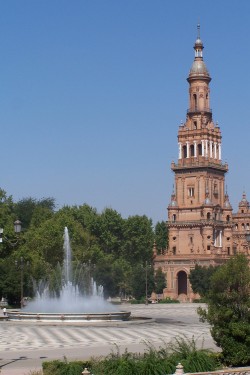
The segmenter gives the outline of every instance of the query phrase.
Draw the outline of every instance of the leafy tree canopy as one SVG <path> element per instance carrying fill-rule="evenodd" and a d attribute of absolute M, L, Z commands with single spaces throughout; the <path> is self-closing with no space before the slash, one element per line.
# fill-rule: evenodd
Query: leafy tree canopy
<path fill-rule="evenodd" d="M 198 311 L 203 320 L 209 321 L 211 327 L 211 333 L 217 345 L 222 349 L 222 353 L 225 363 L 235 366 L 250 365 L 250 276 L 250 272 L 248 260 L 242 253 L 238 255 L 229 259 L 225 264 L 218 268 L 211 278 L 210 290 L 207 296 L 207 310 L 199 307 Z"/>
<path fill-rule="evenodd" d="M 0 227 L 4 228 L 4 239 L 0 246 L 1 263 L 0 268 L 6 270 L 0 273 L 0 296 L 8 297 L 12 303 L 20 300 L 20 273 L 15 271 L 15 261 L 23 258 L 25 262 L 29 261 L 30 267 L 24 274 L 24 293 L 32 296 L 30 285 L 32 280 L 36 282 L 44 277 L 51 280 L 54 285 L 57 278 L 58 265 L 63 263 L 63 237 L 64 227 L 68 227 L 71 243 L 74 265 L 89 263 L 95 268 L 95 274 L 97 283 L 104 286 L 106 295 L 110 296 L 119 295 L 124 297 L 135 294 L 139 296 L 145 296 L 145 273 L 140 267 L 147 261 L 149 265 L 152 259 L 154 236 L 152 220 L 145 216 L 136 215 L 125 219 L 116 211 L 111 208 L 107 208 L 100 213 L 94 208 L 86 204 L 78 206 L 65 206 L 56 211 L 55 198 L 47 198 L 37 199 L 30 197 L 21 199 L 15 203 L 4 190 L 0 189 Z M 148 288 L 149 296 L 154 287 L 154 273 L 152 268 L 148 276 Z M 14 231 L 13 223 L 17 219 L 21 220 L 23 231 L 17 235 Z M 141 281 L 135 281 L 136 267 L 140 268 L 140 273 Z M 138 289 L 137 282 L 141 284 L 141 291 L 135 291 Z"/>
<path fill-rule="evenodd" d="M 209 291 L 210 290 L 211 276 L 213 275 L 217 268 L 212 266 L 207 267 L 196 264 L 194 270 L 193 268 L 190 272 L 189 279 L 192 286 L 192 291 L 193 289 L 194 293 L 198 293 L 201 297 L 205 297 Z"/>
<path fill-rule="evenodd" d="M 155 277 L 155 291 L 158 295 L 159 294 L 163 293 L 163 289 L 166 288 L 166 278 L 164 273 L 163 273 L 161 268 L 159 268 L 156 270 Z"/>
<path fill-rule="evenodd" d="M 166 225 L 167 224 L 163 221 L 161 222 L 157 222 L 156 226 L 155 227 L 155 238 L 157 253 L 159 254 L 163 252 L 168 246 L 168 231 Z"/>

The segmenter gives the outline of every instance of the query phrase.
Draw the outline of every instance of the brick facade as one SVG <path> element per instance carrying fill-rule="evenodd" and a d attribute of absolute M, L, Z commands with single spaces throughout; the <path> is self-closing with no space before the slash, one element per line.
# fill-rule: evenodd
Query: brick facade
<path fill-rule="evenodd" d="M 250 207 L 244 193 L 237 213 L 233 214 L 228 195 L 225 189 L 225 176 L 228 170 L 228 165 L 222 162 L 222 136 L 219 126 L 213 122 L 212 111 L 210 107 L 210 90 L 209 85 L 211 78 L 203 60 L 203 44 L 200 38 L 198 28 L 198 36 L 194 44 L 195 57 L 187 79 L 189 86 L 189 107 L 187 111 L 185 123 L 180 125 L 178 131 L 178 162 L 170 164 L 175 176 L 175 182 L 168 210 L 168 219 L 167 224 L 169 235 L 169 246 L 160 254 L 155 253 L 155 269 L 161 267 L 166 276 L 167 287 L 164 291 L 164 295 L 184 301 L 190 301 L 196 297 L 192 291 L 188 278 L 190 271 L 197 263 L 205 266 L 221 264 L 234 254 L 240 252 L 250 255 L 250 248 L 247 241 L 250 228 Z"/>

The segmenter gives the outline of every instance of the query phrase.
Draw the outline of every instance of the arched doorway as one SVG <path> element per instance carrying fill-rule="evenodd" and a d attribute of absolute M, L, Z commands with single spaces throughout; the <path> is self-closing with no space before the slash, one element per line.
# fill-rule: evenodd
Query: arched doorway
<path fill-rule="evenodd" d="M 182 294 L 186 294 L 187 296 L 187 275 L 185 271 L 182 271 L 178 272 L 177 278 L 178 284 L 178 295 Z"/>

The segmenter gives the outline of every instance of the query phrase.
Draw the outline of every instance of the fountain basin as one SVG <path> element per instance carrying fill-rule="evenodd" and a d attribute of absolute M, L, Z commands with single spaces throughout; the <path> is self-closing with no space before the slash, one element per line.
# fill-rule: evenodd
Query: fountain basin
<path fill-rule="evenodd" d="M 8 312 L 8 320 L 13 321 L 40 322 L 38 321 L 45 322 L 79 322 L 85 323 L 88 322 L 97 322 L 124 321 L 128 321 L 132 312 L 121 311 L 119 312 L 97 313 L 43 313 L 23 312 L 19 310 L 12 310 Z"/>

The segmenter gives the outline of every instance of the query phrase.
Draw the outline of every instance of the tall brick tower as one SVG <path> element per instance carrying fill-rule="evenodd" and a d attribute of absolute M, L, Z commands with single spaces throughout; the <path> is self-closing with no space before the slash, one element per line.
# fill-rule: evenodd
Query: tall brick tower
<path fill-rule="evenodd" d="M 198 24 L 198 34 L 194 45 L 195 57 L 187 79 L 189 86 L 189 106 L 186 117 L 186 122 L 179 127 L 178 134 L 178 163 L 171 163 L 171 168 L 175 175 L 175 184 L 168 210 L 168 220 L 167 225 L 169 233 L 169 245 L 163 254 L 155 255 L 155 268 L 161 267 L 166 276 L 167 282 L 167 287 L 164 291 L 164 295 L 189 301 L 195 297 L 191 289 L 188 279 L 188 274 L 197 262 L 202 265 L 217 264 L 225 261 L 232 252 L 232 209 L 225 188 L 225 175 L 228 170 L 228 165 L 222 163 L 222 138 L 219 126 L 214 124 L 210 107 L 210 92 L 209 85 L 211 78 L 203 60 L 203 44 L 200 38 L 200 28 Z"/>

